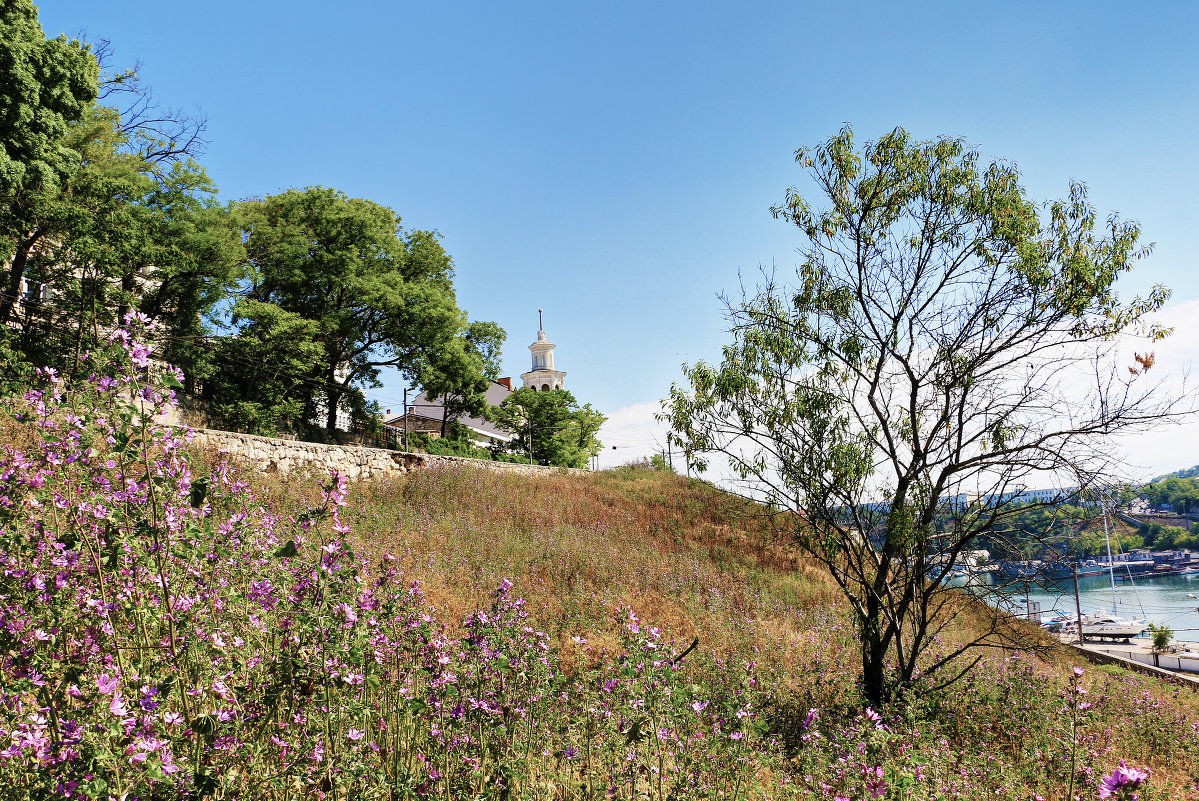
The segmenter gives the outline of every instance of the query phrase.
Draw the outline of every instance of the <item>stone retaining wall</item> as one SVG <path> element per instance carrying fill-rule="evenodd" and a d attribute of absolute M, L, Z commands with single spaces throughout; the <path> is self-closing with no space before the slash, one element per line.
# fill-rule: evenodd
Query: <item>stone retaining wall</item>
<path fill-rule="evenodd" d="M 461 464 L 485 469 L 535 476 L 569 473 L 585 473 L 585 470 L 512 463 L 462 457 L 415 453 L 365 447 L 320 444 L 207 429 L 197 429 L 195 443 L 201 446 L 228 452 L 235 461 L 258 471 L 286 473 L 298 468 L 308 467 L 324 472 L 335 470 L 351 479 L 368 479 L 380 476 L 404 474 L 412 470 L 428 468 L 441 464 Z"/>

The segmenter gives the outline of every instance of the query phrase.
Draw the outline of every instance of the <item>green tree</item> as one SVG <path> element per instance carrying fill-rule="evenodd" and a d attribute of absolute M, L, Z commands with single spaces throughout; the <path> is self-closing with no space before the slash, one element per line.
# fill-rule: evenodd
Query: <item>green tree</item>
<path fill-rule="evenodd" d="M 79 157 L 79 164 L 55 192 L 29 193 L 15 200 L 0 215 L 10 231 L 19 231 L 20 276 L 46 291 L 42 298 L 26 300 L 19 324 L 22 348 L 35 362 L 70 367 L 128 310 L 136 308 L 162 323 L 163 356 L 184 369 L 189 381 L 207 374 L 210 360 L 200 338 L 208 332 L 203 318 L 228 295 L 244 259 L 240 238 L 227 210 L 215 203 L 215 189 L 203 169 L 190 158 L 181 158 L 168 165 L 153 161 L 131 145 L 116 110 L 94 105 L 81 121 L 73 125 L 66 140 Z"/>
<path fill-rule="evenodd" d="M 42 199 L 55 196 L 63 179 L 77 168 L 80 157 L 68 140 L 72 125 L 82 119 L 97 94 L 98 67 L 86 45 L 63 37 L 47 40 L 39 23 L 35 5 L 27 0 L 0 3 L 0 263 L 8 263 L 8 271 L 0 299 L 0 329 L 8 324 L 20 291 L 29 256 L 45 235 L 30 207 L 40 207 Z"/>
<path fill-rule="evenodd" d="M 817 211 L 794 187 L 773 214 L 801 232 L 800 263 L 796 283 L 784 286 L 771 277 L 727 306 L 733 334 L 719 367 L 701 363 L 685 368 L 689 386 L 673 388 L 664 410 L 675 441 L 698 469 L 706 466 L 711 452 L 723 454 L 752 496 L 789 509 L 787 533 L 799 548 L 825 565 L 849 603 L 860 642 L 863 695 L 877 704 L 920 681 L 930 685 L 954 682 L 978 660 L 977 646 L 1032 646 L 1022 629 L 997 612 L 970 642 L 931 651 L 960 602 L 943 569 L 1021 508 L 969 500 L 968 492 L 997 498 L 1048 475 L 1065 475 L 1084 486 L 1110 468 L 1110 435 L 1144 428 L 1181 411 L 1146 388 L 1142 374 L 1153 358 L 1142 355 L 1136 364 L 1115 364 L 1110 338 L 1120 332 L 1164 333 L 1142 322 L 1169 294 L 1158 286 L 1147 299 L 1118 300 L 1115 283 L 1143 253 L 1138 225 L 1112 217 L 1103 227 L 1078 183 L 1064 200 L 1041 206 L 1026 198 L 1013 165 L 985 162 L 959 140 L 915 141 L 901 128 L 859 148 L 848 127 L 816 148 L 799 150 L 796 158 L 828 205 Z"/>
<path fill-rule="evenodd" d="M 220 366 L 204 384 L 204 396 L 222 425 L 233 430 L 267 436 L 300 429 L 311 390 L 306 378 L 310 366 L 324 355 L 316 323 L 267 303 L 241 298 L 233 309 L 233 322 L 238 333 L 215 339 L 214 362 Z"/>
<path fill-rule="evenodd" d="M 606 418 L 587 404 L 580 406 L 572 394 L 565 390 L 538 391 L 525 387 L 512 392 L 498 407 L 491 407 L 490 418 L 500 427 L 512 433 L 514 438 L 509 447 L 510 452 L 530 454 L 536 464 L 578 468 L 586 468 L 589 458 L 597 455 L 602 446 L 596 435 Z"/>
<path fill-rule="evenodd" d="M 448 437 L 451 422 L 464 415 L 482 419 L 487 413 L 486 390 L 500 372 L 499 358 L 506 333 L 495 322 L 481 321 L 467 323 L 463 313 L 460 333 L 442 347 L 422 354 L 415 368 L 416 377 L 427 398 L 439 400 L 443 407 L 441 438 Z"/>
<path fill-rule="evenodd" d="M 336 428 L 336 410 L 349 408 L 356 417 L 363 418 L 362 387 L 376 386 L 380 367 L 396 367 L 413 378 L 422 366 L 449 361 L 440 354 L 466 340 L 469 329 L 457 304 L 452 284 L 452 263 L 433 231 L 404 231 L 399 217 L 391 210 L 368 200 L 355 199 L 333 189 L 311 187 L 238 204 L 250 271 L 244 297 L 273 306 L 315 324 L 321 353 L 305 370 L 307 392 L 305 420 L 323 416 L 327 430 Z"/>
<path fill-rule="evenodd" d="M 1148 627 L 1152 637 L 1153 647 L 1155 651 L 1162 652 L 1166 650 L 1174 636 L 1174 632 L 1169 626 L 1150 623 Z"/>
<path fill-rule="evenodd" d="M 38 20 L 37 7 L 29 0 L 6 0 L 0 7 L 0 197 L 10 198 L 20 191 L 41 191 L 51 189 L 76 165 L 76 153 L 64 143 L 70 123 L 78 120 L 97 95 L 98 66 L 88 47 L 77 40 L 68 40 L 64 35 L 48 41 Z"/>

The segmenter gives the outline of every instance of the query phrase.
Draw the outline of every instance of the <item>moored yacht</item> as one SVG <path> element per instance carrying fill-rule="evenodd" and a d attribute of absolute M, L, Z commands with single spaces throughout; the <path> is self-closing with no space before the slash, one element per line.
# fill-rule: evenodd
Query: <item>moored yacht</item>
<path fill-rule="evenodd" d="M 1083 637 L 1092 638 L 1126 640 L 1139 635 L 1148 627 L 1146 621 L 1129 619 L 1105 613 L 1098 613 L 1082 616 Z M 1062 629 L 1072 631 L 1077 628 L 1077 623 L 1069 624 L 1063 624 Z"/>

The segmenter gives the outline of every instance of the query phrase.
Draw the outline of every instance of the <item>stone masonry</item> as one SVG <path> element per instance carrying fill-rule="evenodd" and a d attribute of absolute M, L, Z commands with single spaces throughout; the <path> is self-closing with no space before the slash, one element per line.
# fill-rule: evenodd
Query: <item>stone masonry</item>
<path fill-rule="evenodd" d="M 404 474 L 412 470 L 428 468 L 443 464 L 460 464 L 473 467 L 532 476 L 540 476 L 564 473 L 586 473 L 586 470 L 511 463 L 452 456 L 413 453 L 366 447 L 320 444 L 207 429 L 196 429 L 195 444 L 229 453 L 235 461 L 261 472 L 287 473 L 298 468 L 308 467 L 323 472 L 335 470 L 351 479 L 369 479 L 381 476 Z"/>

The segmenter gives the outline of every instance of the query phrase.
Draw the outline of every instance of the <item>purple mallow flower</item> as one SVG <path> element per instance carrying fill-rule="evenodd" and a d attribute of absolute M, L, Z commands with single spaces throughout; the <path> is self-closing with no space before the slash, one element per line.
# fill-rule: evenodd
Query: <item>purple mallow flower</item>
<path fill-rule="evenodd" d="M 1134 791 L 1140 788 L 1149 780 L 1151 773 L 1148 769 L 1129 768 L 1122 759 L 1119 766 L 1111 775 L 1103 778 L 1100 783 L 1098 796 L 1102 798 L 1123 798 L 1136 799 L 1137 795 Z"/>

